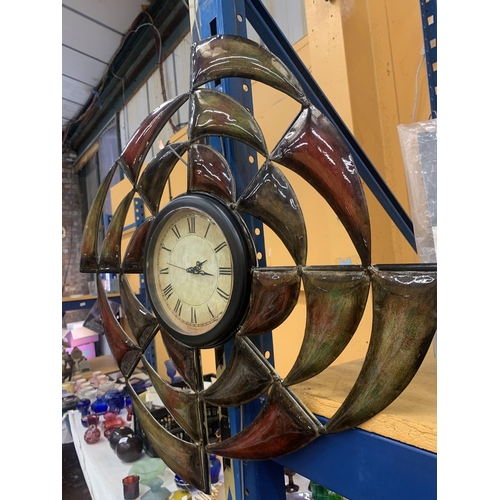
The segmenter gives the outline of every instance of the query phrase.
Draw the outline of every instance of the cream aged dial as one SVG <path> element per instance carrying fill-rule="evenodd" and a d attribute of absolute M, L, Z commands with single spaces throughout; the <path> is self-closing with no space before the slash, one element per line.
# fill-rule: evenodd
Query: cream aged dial
<path fill-rule="evenodd" d="M 223 342 L 234 333 L 244 316 L 249 296 L 249 278 L 254 259 L 249 238 L 237 217 L 222 203 L 210 196 L 198 194 L 188 194 L 175 199 L 159 213 L 150 231 L 145 254 L 145 272 L 146 284 L 152 307 L 163 327 L 172 335 L 185 344 L 196 347 L 212 347 Z"/>

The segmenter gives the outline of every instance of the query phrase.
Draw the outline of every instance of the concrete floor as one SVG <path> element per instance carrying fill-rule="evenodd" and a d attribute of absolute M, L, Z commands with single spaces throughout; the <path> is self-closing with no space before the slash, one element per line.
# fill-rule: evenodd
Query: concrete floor
<path fill-rule="evenodd" d="M 62 444 L 62 500 L 92 500 L 91 496 L 85 481 L 73 443 Z"/>

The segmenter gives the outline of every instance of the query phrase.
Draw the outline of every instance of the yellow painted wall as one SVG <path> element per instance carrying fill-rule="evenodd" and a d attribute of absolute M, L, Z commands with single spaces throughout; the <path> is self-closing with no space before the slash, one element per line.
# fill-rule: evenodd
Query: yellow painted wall
<path fill-rule="evenodd" d="M 421 52 L 423 41 L 419 2 L 411 0 L 347 0 L 340 2 L 353 123 L 352 132 L 407 213 L 409 208 L 404 169 L 396 125 L 410 123 L 415 99 L 415 80 L 422 57 Z M 418 257 L 368 189 L 367 196 L 372 220 L 372 246 L 374 263 L 416 262 Z M 418 100 L 415 121 L 428 120 L 430 109 L 425 67 L 423 63 L 418 78 Z"/>
<path fill-rule="evenodd" d="M 421 58 L 422 36 L 419 3 L 412 0 L 305 0 L 308 30 L 309 34 L 295 44 L 296 51 L 405 209 L 409 213 L 405 177 L 396 126 L 401 123 L 410 123 L 415 102 L 415 79 Z M 308 183 L 292 172 L 281 167 L 294 188 L 304 213 L 308 235 L 308 265 L 339 264 L 349 258 L 353 264 L 361 262 L 344 228 L 330 208 Z M 255 116 L 264 133 L 269 150 L 277 143 L 300 110 L 300 106 L 290 98 L 258 82 L 252 82 Z M 403 262 L 417 262 L 416 255 L 371 193 L 366 189 L 370 212 L 374 263 Z M 297 356 L 304 332 L 306 317 L 305 295 L 301 292 L 298 304 L 287 321 L 273 332 L 273 339 L 276 369 L 284 378 Z M 355 337 L 335 363 L 340 363 L 365 357 L 371 326 L 371 298 Z M 293 265 L 292 259 L 277 236 L 270 229 L 264 228 L 267 266 Z M 415 121 L 428 120 L 429 104 L 425 67 L 422 63 L 418 81 L 419 90 Z M 186 168 L 180 161 L 170 178 L 173 197 L 186 191 Z M 112 189 L 112 203 L 114 208 L 131 186 L 126 179 Z M 160 339 L 156 339 L 157 366 L 161 375 L 166 376 L 164 365 L 167 353 Z M 204 373 L 216 373 L 213 350 L 203 351 Z M 172 142 L 185 140 L 185 129 L 172 138 Z M 124 235 L 123 250 L 132 233 Z M 126 225 L 134 220 L 131 212 Z"/>

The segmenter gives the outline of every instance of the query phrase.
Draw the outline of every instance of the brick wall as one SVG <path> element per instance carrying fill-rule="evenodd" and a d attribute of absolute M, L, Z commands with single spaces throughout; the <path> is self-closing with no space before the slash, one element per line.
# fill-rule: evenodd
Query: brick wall
<path fill-rule="evenodd" d="M 73 173 L 73 163 L 63 160 L 62 163 L 62 225 L 63 229 L 62 250 L 62 297 L 79 294 L 88 294 L 88 275 L 80 273 L 79 269 L 80 259 L 80 252 L 83 232 L 82 199 L 83 198 L 78 181 L 78 175 Z M 66 322 L 83 320 L 88 312 L 86 310 L 81 313 L 70 311 L 66 314 L 64 318 Z"/>

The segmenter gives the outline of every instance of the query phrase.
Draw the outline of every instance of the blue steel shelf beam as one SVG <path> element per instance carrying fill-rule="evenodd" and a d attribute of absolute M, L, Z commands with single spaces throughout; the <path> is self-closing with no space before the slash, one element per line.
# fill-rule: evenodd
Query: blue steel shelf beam
<path fill-rule="evenodd" d="M 351 500 L 436 500 L 437 484 L 437 454 L 359 429 L 351 429 L 337 434 L 323 435 L 296 452 L 274 460 L 276 462 L 310 479 Z M 328 419 L 318 417 L 324 425 Z"/>
<path fill-rule="evenodd" d="M 413 227 L 411 220 L 359 144 L 320 88 L 274 20 L 260 0 L 245 0 L 246 16 L 268 49 L 284 62 L 298 80 L 311 103 L 330 119 L 346 142 L 351 152 L 361 177 L 411 246 L 417 252 Z"/>

